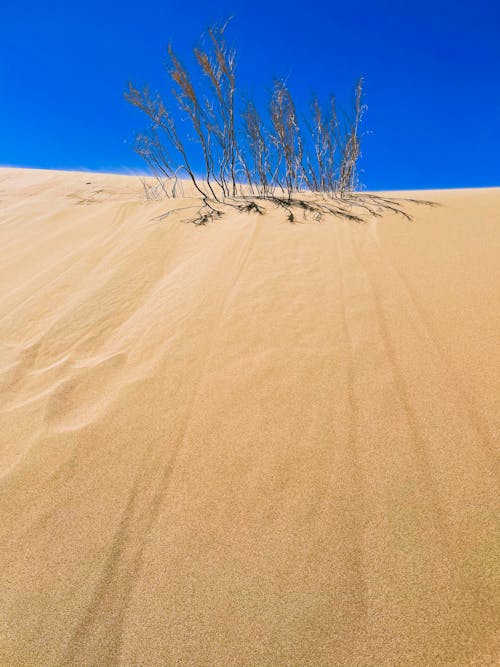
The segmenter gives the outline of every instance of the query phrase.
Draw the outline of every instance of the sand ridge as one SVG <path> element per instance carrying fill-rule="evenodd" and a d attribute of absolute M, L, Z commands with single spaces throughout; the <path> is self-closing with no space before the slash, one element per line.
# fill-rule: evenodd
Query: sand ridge
<path fill-rule="evenodd" d="M 129 176 L 0 168 L 0 482 L 0 665 L 165 666 L 495 665 L 499 663 L 498 374 L 499 285 L 498 236 L 499 189 L 400 193 L 396 196 L 433 200 L 435 207 L 406 203 L 412 223 L 390 213 L 361 225 L 337 219 L 291 225 L 280 212 L 229 215 L 203 228 L 184 223 L 184 211 L 158 218 L 180 201 L 145 202 L 139 179 Z"/>

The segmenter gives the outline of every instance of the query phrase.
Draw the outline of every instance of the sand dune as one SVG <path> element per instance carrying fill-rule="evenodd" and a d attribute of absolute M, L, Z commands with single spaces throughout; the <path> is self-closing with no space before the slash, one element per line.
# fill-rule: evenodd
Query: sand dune
<path fill-rule="evenodd" d="M 435 201 L 434 207 L 405 202 L 413 222 L 389 213 L 360 225 L 338 219 L 291 225 L 272 209 L 264 216 L 236 213 L 204 227 L 185 224 L 182 210 L 160 220 L 158 216 L 180 201 L 145 202 L 138 179 L 126 176 L 0 169 L 0 666 L 106 666 L 275 667 L 391 665 L 500 665 L 499 626 L 498 402 L 500 283 L 498 260 L 500 189 L 396 194 Z"/>

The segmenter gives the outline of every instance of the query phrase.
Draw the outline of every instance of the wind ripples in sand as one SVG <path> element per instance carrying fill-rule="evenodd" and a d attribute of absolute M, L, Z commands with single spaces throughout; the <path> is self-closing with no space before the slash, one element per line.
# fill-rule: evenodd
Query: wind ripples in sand
<path fill-rule="evenodd" d="M 496 325 L 499 279 L 495 251 L 500 190 L 424 193 L 443 206 L 425 208 L 402 193 L 415 220 L 408 222 L 388 212 L 361 225 L 338 218 L 292 225 L 271 209 L 263 216 L 238 213 L 201 229 L 184 223 L 180 212 L 161 218 L 171 202 L 142 202 L 140 182 L 121 176 L 1 170 L 0 240 L 5 251 L 0 263 L 0 651 L 1 665 L 119 665 L 264 666 L 299 665 L 492 665 L 498 663 L 498 467 L 495 448 L 498 432 Z"/>

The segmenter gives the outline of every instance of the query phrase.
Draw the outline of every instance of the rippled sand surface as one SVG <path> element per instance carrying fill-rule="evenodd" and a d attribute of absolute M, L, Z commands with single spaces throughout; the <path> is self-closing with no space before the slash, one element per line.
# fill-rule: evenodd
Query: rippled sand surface
<path fill-rule="evenodd" d="M 432 200 L 434 206 L 405 201 L 411 222 L 391 212 L 357 223 L 338 218 L 290 225 L 281 210 L 270 207 L 265 215 L 234 213 L 202 228 L 185 222 L 186 210 L 157 217 L 192 200 L 144 201 L 140 181 L 133 177 L 77 173 L 0 169 L 0 664 L 4 666 L 277 667 L 499 665 L 499 623 L 498 380 L 500 189 L 393 193 L 393 197 Z"/>

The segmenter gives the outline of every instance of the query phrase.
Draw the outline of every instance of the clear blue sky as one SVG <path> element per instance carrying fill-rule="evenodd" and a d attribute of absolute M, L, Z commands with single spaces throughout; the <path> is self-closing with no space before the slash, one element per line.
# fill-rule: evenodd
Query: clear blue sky
<path fill-rule="evenodd" d="M 496 1 L 382 0 L 296 2 L 281 0 L 162 1 L 94 0 L 81 1 L 3 0 L 0 12 L 0 164 L 52 168 L 79 168 L 111 171 L 143 168 L 140 160 L 130 149 L 135 131 L 145 128 L 141 115 L 127 104 L 122 96 L 128 80 L 160 88 L 168 83 L 164 68 L 166 44 L 171 40 L 182 57 L 209 24 L 234 14 L 231 35 L 238 46 L 240 87 L 261 101 L 268 95 L 273 76 L 287 77 L 291 88 L 299 99 L 308 100 L 312 91 L 324 96 L 333 91 L 347 105 L 355 78 L 365 76 L 368 111 L 366 115 L 362 181 L 369 189 L 468 187 L 500 185 L 500 12 Z"/>

